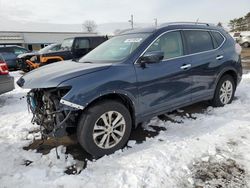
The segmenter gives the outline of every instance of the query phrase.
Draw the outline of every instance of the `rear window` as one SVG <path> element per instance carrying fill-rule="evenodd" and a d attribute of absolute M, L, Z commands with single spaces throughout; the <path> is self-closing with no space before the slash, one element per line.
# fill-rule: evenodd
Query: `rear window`
<path fill-rule="evenodd" d="M 184 33 L 188 47 L 189 51 L 190 54 L 206 51 L 211 50 L 213 49 L 213 45 L 211 36 L 210 36 L 209 32 L 205 31 L 193 30 L 189 30 L 191 31 L 184 31 Z"/>
<path fill-rule="evenodd" d="M 216 43 L 215 45 L 216 49 L 218 47 L 223 43 L 224 39 L 224 37 L 218 32 L 214 31 L 212 32 L 211 32 L 214 38 Z"/>

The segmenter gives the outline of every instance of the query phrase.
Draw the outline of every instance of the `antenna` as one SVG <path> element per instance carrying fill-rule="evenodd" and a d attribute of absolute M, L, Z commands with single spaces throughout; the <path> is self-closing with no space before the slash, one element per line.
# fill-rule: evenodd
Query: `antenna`
<path fill-rule="evenodd" d="M 127 21 L 131 23 L 131 27 L 133 30 L 134 26 L 133 13 L 131 16 L 131 19 Z"/>
<path fill-rule="evenodd" d="M 158 22 L 157 18 L 154 18 L 154 23 L 156 28 L 157 28 Z"/>

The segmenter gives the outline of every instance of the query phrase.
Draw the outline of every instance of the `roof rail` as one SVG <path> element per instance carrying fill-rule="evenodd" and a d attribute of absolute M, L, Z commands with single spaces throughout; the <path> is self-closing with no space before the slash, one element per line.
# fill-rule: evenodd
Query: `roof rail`
<path fill-rule="evenodd" d="M 180 25 L 184 24 L 191 25 L 200 25 L 211 26 L 215 24 L 206 23 L 196 22 L 170 22 L 168 23 L 164 23 L 160 25 L 161 27 L 165 26 L 174 25 Z"/>

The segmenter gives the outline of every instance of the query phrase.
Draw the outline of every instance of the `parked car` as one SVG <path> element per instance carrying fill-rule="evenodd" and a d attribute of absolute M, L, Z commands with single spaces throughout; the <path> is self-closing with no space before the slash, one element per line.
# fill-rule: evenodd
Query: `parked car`
<path fill-rule="evenodd" d="M 59 137 L 67 133 L 67 128 L 76 126 L 78 141 L 85 150 L 95 156 L 102 156 L 113 152 L 121 148 L 127 143 L 132 128 L 134 128 L 140 123 L 148 120 L 155 116 L 195 103 L 210 100 L 213 106 L 223 106 L 232 102 L 236 88 L 242 78 L 242 70 L 240 54 L 238 50 L 238 46 L 230 35 L 220 27 L 199 23 L 168 23 L 156 29 L 136 29 L 125 32 L 108 40 L 86 55 L 77 62 L 71 61 L 66 61 L 42 67 L 29 73 L 18 80 L 18 86 L 31 89 L 27 97 L 29 106 L 34 115 L 33 121 L 43 128 L 43 135 Z"/>
<path fill-rule="evenodd" d="M 43 48 L 36 52 L 33 52 L 21 54 L 17 56 L 17 64 L 19 68 L 25 72 L 26 72 L 30 71 L 30 67 L 29 66 L 26 62 L 27 59 L 28 61 L 31 57 L 35 56 L 39 56 L 41 54 L 46 54 L 44 53 L 59 51 L 61 48 L 61 44 L 51 44 Z"/>
<path fill-rule="evenodd" d="M 243 31 L 239 32 L 233 32 L 229 34 L 234 38 L 235 41 L 245 48 L 246 48 L 250 47 L 250 31 Z"/>
<path fill-rule="evenodd" d="M 101 36 L 88 36 L 84 37 L 77 37 L 65 39 L 62 43 L 59 51 L 41 53 L 30 58 L 30 60 L 25 60 L 28 65 L 30 70 L 37 68 L 41 66 L 60 61 L 74 59 L 72 60 L 77 60 L 89 52 L 103 42 L 107 40 L 107 37 Z"/>
<path fill-rule="evenodd" d="M 237 40 L 238 43 L 245 48 L 246 48 L 250 47 L 250 35 L 246 35 L 248 36 L 240 36 Z"/>
<path fill-rule="evenodd" d="M 18 46 L 8 46 L 4 47 L 0 47 L 0 55 L 2 55 L 5 60 L 6 64 L 7 63 L 9 70 L 17 70 L 18 68 L 16 60 L 17 56 L 21 54 L 29 52 L 28 51 L 28 50 L 22 47 Z"/>
<path fill-rule="evenodd" d="M 4 93 L 8 92 L 14 89 L 14 79 L 13 77 L 9 75 L 8 67 L 5 61 L 1 55 L 0 56 L 0 95 Z"/>

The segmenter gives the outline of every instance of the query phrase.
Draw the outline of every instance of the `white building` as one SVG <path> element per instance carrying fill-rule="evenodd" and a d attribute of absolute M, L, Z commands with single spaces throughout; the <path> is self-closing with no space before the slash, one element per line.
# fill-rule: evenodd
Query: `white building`
<path fill-rule="evenodd" d="M 38 50 L 49 44 L 54 43 L 60 43 L 66 38 L 81 36 L 92 36 L 97 34 L 95 33 L 74 32 L 28 32 L 4 31 L 0 31 L 0 46 L 13 45 L 17 45 L 22 46 L 32 51 L 33 50 Z"/>

